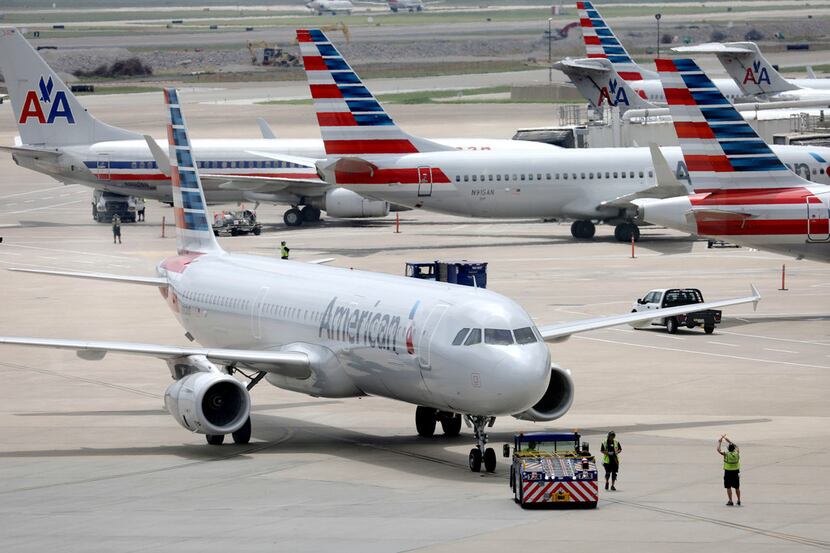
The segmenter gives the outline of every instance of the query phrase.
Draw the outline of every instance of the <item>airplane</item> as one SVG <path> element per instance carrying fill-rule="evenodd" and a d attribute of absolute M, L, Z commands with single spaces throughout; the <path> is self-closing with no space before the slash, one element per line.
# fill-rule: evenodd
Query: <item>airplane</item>
<path fill-rule="evenodd" d="M 635 62 L 600 14 L 592 1 L 577 1 L 576 5 L 579 13 L 581 29 L 588 58 L 607 59 L 612 63 L 621 77 L 629 82 L 638 94 L 645 99 L 657 103 L 666 103 L 661 84 L 657 73 L 641 66 Z M 714 83 L 724 96 L 733 102 L 746 100 L 751 101 L 732 78 L 727 79 L 713 79 Z M 792 79 L 788 81 L 796 86 L 830 89 L 830 79 Z"/>
<path fill-rule="evenodd" d="M 674 125 L 688 169 L 694 194 L 667 199 L 637 199 L 641 217 L 648 222 L 757 249 L 825 262 L 830 261 L 830 186 L 815 184 L 790 171 L 778 156 L 740 116 L 692 59 L 657 59 L 657 66 L 668 98 Z M 652 147 L 658 183 L 673 186 L 671 174 L 656 147 Z"/>
<path fill-rule="evenodd" d="M 577 333 L 624 324 L 640 327 L 657 318 L 685 313 L 687 306 L 565 322 L 537 327 L 525 310 L 511 299 L 486 289 L 223 251 L 211 231 L 194 150 L 183 117 L 178 90 L 164 89 L 169 118 L 168 139 L 175 210 L 177 253 L 158 263 L 156 277 L 19 269 L 24 272 L 84 278 L 157 287 L 186 332 L 202 345 L 185 347 L 142 343 L 2 336 L 0 344 L 74 350 L 83 360 L 102 360 L 109 352 L 160 358 L 166 362 L 174 380 L 163 395 L 166 409 L 185 429 L 205 435 L 209 445 L 220 445 L 229 433 L 236 443 L 247 443 L 251 438 L 250 391 L 262 379 L 279 388 L 319 397 L 343 398 L 375 395 L 416 405 L 416 429 L 421 436 L 432 436 L 439 421 L 446 435 L 459 435 L 463 418 L 473 428 L 476 444 L 468 456 L 471 471 L 496 470 L 496 452 L 487 446 L 487 430 L 499 415 L 533 421 L 551 421 L 565 414 L 573 402 L 574 385 L 569 371 L 553 363 L 546 342 L 562 342 Z M 760 295 L 753 285 L 751 296 L 696 305 L 699 310 L 760 301 Z M 159 160 L 165 155 L 151 137 L 146 138 Z M 249 378 L 247 386 L 233 375 Z"/>
<path fill-rule="evenodd" d="M 830 79 L 787 80 L 783 78 L 771 63 L 765 58 L 756 43 L 751 42 L 732 42 L 728 43 L 711 43 L 673 48 L 676 52 L 688 54 L 710 53 L 715 54 L 725 69 L 741 89 L 743 94 L 767 101 L 805 101 L 809 100 L 824 101 L 830 100 L 830 88 L 816 88 L 825 82 L 830 82 Z"/>
<path fill-rule="evenodd" d="M 5 76 L 20 137 L 15 146 L 0 146 L 0 151 L 9 152 L 18 165 L 47 175 L 67 184 L 79 184 L 119 194 L 172 202 L 169 168 L 158 166 L 142 134 L 108 125 L 97 119 L 82 106 L 78 99 L 19 32 L 13 28 L 0 28 L 0 70 Z M 343 188 L 334 188 L 320 181 L 313 162 L 326 156 L 322 141 L 314 139 L 277 139 L 264 121 L 259 120 L 263 139 L 194 139 L 194 148 L 202 170 L 208 203 L 239 202 L 269 202 L 290 204 L 282 219 L 288 227 L 318 220 L 323 209 L 330 217 L 354 218 L 387 216 L 391 208 L 387 202 L 367 199 Z M 465 139 L 445 139 L 438 142 L 454 148 L 511 149 L 528 146 L 510 140 Z M 537 152 L 544 153 L 555 147 L 536 143 Z"/>
<path fill-rule="evenodd" d="M 341 13 L 350 16 L 354 8 L 353 3 L 349 0 L 312 0 L 304 5 L 309 9 L 321 16 L 327 13 L 334 15 Z"/>
<path fill-rule="evenodd" d="M 640 117 L 656 118 L 665 117 L 670 120 L 668 107 L 646 100 L 631 87 L 631 83 L 621 78 L 611 62 L 602 58 L 567 58 L 555 63 L 553 67 L 565 73 L 578 90 L 594 109 L 599 110 L 606 106 L 616 107 L 621 115 L 628 114 L 623 118 Z M 787 118 L 796 113 L 808 113 L 812 115 L 821 115 L 823 109 L 830 107 L 830 91 L 827 91 L 828 97 L 826 103 L 820 104 L 815 100 L 795 100 L 759 102 L 734 104 L 735 109 L 739 111 L 745 120 L 759 120 Z"/>
<path fill-rule="evenodd" d="M 639 239 L 640 231 L 635 223 L 636 207 L 629 201 L 636 197 L 652 197 L 659 192 L 665 197 L 687 194 L 690 189 L 681 185 L 676 190 L 656 189 L 649 148 L 552 149 L 543 156 L 534 150 L 459 151 L 434 141 L 412 136 L 399 128 L 321 30 L 297 30 L 297 35 L 328 158 L 315 162 L 319 172 L 330 185 L 348 188 L 363 196 L 404 206 L 463 216 L 486 218 L 560 218 L 572 220 L 571 233 L 575 238 L 588 239 L 594 237 L 596 220 L 615 225 L 615 239 L 626 242 Z M 790 164 L 807 166 L 808 173 L 815 169 L 814 179 L 830 183 L 825 167 L 830 156 L 830 149 L 814 147 L 775 146 Z M 668 147 L 663 150 L 681 176 L 686 172 L 679 147 Z"/>

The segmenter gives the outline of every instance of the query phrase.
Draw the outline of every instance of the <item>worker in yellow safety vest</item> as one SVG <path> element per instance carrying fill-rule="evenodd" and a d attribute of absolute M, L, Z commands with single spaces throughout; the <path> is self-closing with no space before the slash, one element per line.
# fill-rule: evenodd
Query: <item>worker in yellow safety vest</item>
<path fill-rule="evenodd" d="M 610 490 L 616 491 L 615 483 L 617 478 L 619 467 L 619 455 L 622 450 L 620 443 L 616 440 L 614 431 L 608 432 L 607 439 L 601 445 L 601 451 L 604 455 L 603 460 L 603 466 L 605 470 L 605 490 L 609 490 L 609 477 L 611 480 Z"/>
<path fill-rule="evenodd" d="M 289 258 L 289 254 L 290 250 L 286 245 L 286 241 L 281 241 L 280 250 L 280 255 L 281 259 L 285 260 Z"/>
<path fill-rule="evenodd" d="M 724 487 L 727 491 L 728 499 L 727 506 L 733 506 L 733 501 L 732 490 L 734 487 L 736 493 L 737 505 L 741 506 L 740 477 L 740 451 L 737 445 L 728 439 L 726 435 L 722 435 L 718 442 L 717 452 L 723 457 L 724 479 Z M 722 451 L 722 444 L 725 440 L 728 443 L 727 452 Z"/>

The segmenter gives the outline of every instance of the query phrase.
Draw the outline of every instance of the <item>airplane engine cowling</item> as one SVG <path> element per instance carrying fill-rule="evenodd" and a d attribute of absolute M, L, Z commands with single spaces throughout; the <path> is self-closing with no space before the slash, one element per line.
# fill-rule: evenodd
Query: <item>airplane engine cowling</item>
<path fill-rule="evenodd" d="M 205 434 L 226 434 L 234 432 L 243 426 L 250 413 L 250 396 L 245 386 L 239 381 L 229 375 L 217 372 L 197 372 L 179 379 L 167 388 L 164 400 L 167 411 L 184 427 L 194 432 Z"/>
<path fill-rule="evenodd" d="M 368 199 L 350 190 L 343 188 L 335 188 L 326 192 L 323 208 L 329 216 L 343 218 L 357 218 L 384 217 L 388 215 L 389 211 L 389 203 L 384 201 Z"/>
<path fill-rule="evenodd" d="M 572 405 L 574 397 L 574 384 L 569 370 L 552 364 L 550 381 L 544 395 L 533 407 L 521 413 L 512 415 L 516 418 L 536 422 L 545 422 L 554 420 L 565 415 Z"/>

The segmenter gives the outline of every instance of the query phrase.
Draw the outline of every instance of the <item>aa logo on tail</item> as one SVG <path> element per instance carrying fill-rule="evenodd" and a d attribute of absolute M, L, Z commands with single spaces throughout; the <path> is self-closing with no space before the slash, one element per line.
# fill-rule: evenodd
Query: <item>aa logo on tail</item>
<path fill-rule="evenodd" d="M 608 80 L 608 87 L 601 87 L 597 105 L 602 107 L 603 101 L 607 101 L 610 106 L 617 106 L 621 104 L 628 106 L 630 105 L 627 95 L 624 88 L 619 86 L 616 79 Z"/>
<path fill-rule="evenodd" d="M 26 95 L 18 124 L 26 124 L 29 118 L 35 118 L 40 124 L 52 124 L 57 118 L 62 117 L 70 124 L 75 123 L 73 114 L 69 105 L 65 91 L 60 90 L 53 93 L 54 84 L 51 76 L 46 82 L 42 76 L 38 84 L 39 91 L 29 90 Z"/>
<path fill-rule="evenodd" d="M 769 75 L 767 71 L 766 67 L 762 67 L 760 59 L 757 61 L 753 62 L 752 67 L 746 68 L 745 76 L 743 80 L 743 84 L 750 82 L 756 85 L 760 85 L 762 82 L 766 82 L 767 84 L 771 84 Z"/>

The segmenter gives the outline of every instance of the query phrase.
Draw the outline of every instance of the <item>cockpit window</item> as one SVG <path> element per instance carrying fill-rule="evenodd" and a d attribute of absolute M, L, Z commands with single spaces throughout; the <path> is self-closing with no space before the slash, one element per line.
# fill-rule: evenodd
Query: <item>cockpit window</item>
<path fill-rule="evenodd" d="M 509 329 L 485 329 L 484 335 L 485 339 L 485 343 L 493 345 L 509 345 L 513 344 L 513 335 Z"/>
<path fill-rule="evenodd" d="M 514 332 L 516 343 L 521 345 L 525 344 L 534 343 L 537 341 L 536 337 L 531 327 L 525 327 L 523 328 L 516 329 L 512 332 Z"/>
<path fill-rule="evenodd" d="M 470 329 L 468 328 L 462 328 L 457 334 L 452 343 L 452 345 L 457 346 L 462 344 L 468 333 Z"/>
<path fill-rule="evenodd" d="M 481 329 L 475 328 L 471 330 L 469 335 L 464 343 L 465 347 L 466 346 L 477 344 L 481 342 Z"/>

